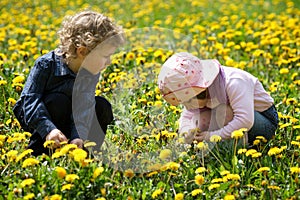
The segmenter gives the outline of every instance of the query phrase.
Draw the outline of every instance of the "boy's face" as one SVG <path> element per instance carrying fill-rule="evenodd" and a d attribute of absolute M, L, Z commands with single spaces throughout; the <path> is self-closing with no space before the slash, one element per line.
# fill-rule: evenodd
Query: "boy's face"
<path fill-rule="evenodd" d="M 114 46 L 108 43 L 104 43 L 106 44 L 100 44 L 97 46 L 90 52 L 86 55 L 82 54 L 84 55 L 79 56 L 81 59 L 81 67 L 83 67 L 92 73 L 95 74 L 99 73 L 101 71 L 106 68 L 106 66 L 110 64 L 111 62 L 110 58 L 112 54 L 114 54 L 115 51 L 117 47 Z"/>

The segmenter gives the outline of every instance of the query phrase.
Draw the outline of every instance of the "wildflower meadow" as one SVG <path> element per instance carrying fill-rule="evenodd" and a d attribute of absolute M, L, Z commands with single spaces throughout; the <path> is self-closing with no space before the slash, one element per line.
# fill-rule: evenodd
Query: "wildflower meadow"
<path fill-rule="evenodd" d="M 165 1 L 153 0 L 85 0 L 57 1 L 43 0 L 29 1 L 1 0 L 0 5 L 0 161 L 0 200 L 31 199 L 57 200 L 64 199 L 95 199 L 99 200 L 112 199 L 225 199 L 278 199 L 293 200 L 300 199 L 300 104 L 299 100 L 300 72 L 300 0 L 169 0 Z M 60 149 L 53 150 L 51 140 L 44 144 L 51 152 L 50 156 L 44 155 L 35 157 L 27 146 L 31 133 L 24 131 L 11 110 L 19 97 L 27 77 L 37 58 L 42 55 L 56 48 L 58 44 L 57 32 L 64 17 L 86 9 L 98 11 L 110 17 L 124 28 L 127 41 L 111 58 L 111 64 L 103 71 L 95 90 L 95 95 L 105 96 L 112 104 L 115 120 L 109 127 L 104 143 L 99 151 L 95 152 L 91 150 L 95 145 L 91 140 L 85 143 L 86 152 L 71 144 L 63 143 Z M 184 144 L 183 136 L 178 133 L 178 121 L 182 108 L 173 106 L 165 102 L 157 87 L 157 77 L 163 62 L 174 53 L 181 51 L 187 51 L 203 59 L 218 59 L 221 64 L 242 69 L 258 77 L 266 89 L 274 99 L 279 114 L 280 122 L 274 138 L 268 142 L 262 137 L 257 137 L 253 146 L 247 146 L 240 140 L 247 131 L 242 129 L 232 132 L 232 140 L 222 141 L 217 137 L 212 137 L 209 142 L 201 142 L 188 145 Z"/>

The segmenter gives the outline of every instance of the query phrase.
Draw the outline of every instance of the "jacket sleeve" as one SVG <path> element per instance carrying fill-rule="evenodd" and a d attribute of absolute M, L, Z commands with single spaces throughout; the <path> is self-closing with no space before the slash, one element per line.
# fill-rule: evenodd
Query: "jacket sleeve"
<path fill-rule="evenodd" d="M 227 139 L 231 138 L 231 133 L 236 130 L 243 128 L 247 128 L 248 130 L 253 126 L 254 120 L 254 86 L 251 82 L 241 78 L 233 78 L 230 82 L 227 87 L 227 92 L 229 100 L 229 103 L 233 111 L 233 119 L 229 123 L 219 130 L 209 132 L 210 136 L 214 135 L 218 135 L 222 137 L 222 139 Z"/>
<path fill-rule="evenodd" d="M 95 115 L 95 89 L 96 85 L 99 80 L 99 73 L 95 75 L 91 73 L 87 70 L 85 68 L 81 68 L 78 73 L 75 81 L 73 90 L 72 99 L 73 118 L 74 122 L 72 129 L 71 135 L 71 139 L 77 138 L 79 137 L 85 141 L 88 137 L 90 128 L 92 124 L 93 119 Z"/>
<path fill-rule="evenodd" d="M 45 138 L 49 132 L 50 132 L 57 127 L 53 123 L 44 103 L 42 98 L 47 81 L 51 72 L 51 68 L 48 61 L 39 59 L 36 62 L 29 75 L 26 82 L 20 98 L 17 102 L 13 109 L 14 114 L 19 121 L 21 125 L 24 130 L 32 131 L 35 130 L 39 133 L 42 138 Z"/>

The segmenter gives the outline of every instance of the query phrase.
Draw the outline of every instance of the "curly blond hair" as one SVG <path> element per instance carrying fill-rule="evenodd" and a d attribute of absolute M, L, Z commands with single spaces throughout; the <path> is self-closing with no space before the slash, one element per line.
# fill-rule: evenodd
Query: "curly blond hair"
<path fill-rule="evenodd" d="M 104 15 L 93 11 L 83 11 L 73 16 L 69 16 L 65 17 L 61 28 L 58 32 L 60 43 L 59 47 L 56 52 L 63 56 L 68 62 L 71 58 L 76 58 L 76 49 L 81 46 L 83 46 L 87 48 L 89 52 L 99 44 L 105 41 L 105 40 L 113 38 L 110 42 L 113 42 L 114 45 L 117 46 L 124 43 L 125 39 L 122 28 L 113 23 L 111 19 Z"/>

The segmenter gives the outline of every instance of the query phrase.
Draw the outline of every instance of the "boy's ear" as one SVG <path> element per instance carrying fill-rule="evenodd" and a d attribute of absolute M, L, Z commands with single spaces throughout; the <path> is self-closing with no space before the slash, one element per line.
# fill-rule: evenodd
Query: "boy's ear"
<path fill-rule="evenodd" d="M 77 48 L 76 51 L 78 57 L 81 58 L 86 56 L 88 52 L 87 48 L 83 46 L 81 46 Z"/>

